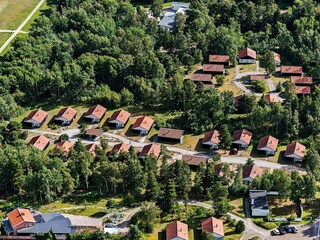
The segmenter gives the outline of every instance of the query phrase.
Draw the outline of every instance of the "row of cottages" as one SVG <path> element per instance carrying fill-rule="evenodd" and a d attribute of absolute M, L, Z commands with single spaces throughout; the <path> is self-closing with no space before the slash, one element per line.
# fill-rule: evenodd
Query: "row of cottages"
<path fill-rule="evenodd" d="M 311 93 L 311 87 L 313 83 L 313 78 L 310 76 L 305 76 L 303 75 L 303 71 L 301 66 L 282 66 L 281 69 L 281 75 L 284 76 L 290 76 L 291 83 L 292 82 L 295 86 L 296 87 L 295 91 L 297 95 L 310 95 Z"/>
<path fill-rule="evenodd" d="M 250 48 L 246 47 L 247 48 L 240 49 L 238 52 L 238 60 L 239 64 L 252 64 L 256 63 L 256 51 Z M 276 67 L 281 65 L 281 57 L 279 53 L 273 52 L 274 59 Z"/>
<path fill-rule="evenodd" d="M 202 220 L 201 225 L 201 227 L 202 233 L 207 232 L 211 234 L 215 240 L 223 240 L 224 238 L 224 230 L 223 221 L 214 217 L 212 217 Z M 189 240 L 188 235 L 188 225 L 179 221 L 176 221 L 171 223 L 166 226 L 166 240 Z"/>
<path fill-rule="evenodd" d="M 23 236 L 27 238 L 26 236 L 33 236 L 37 234 L 43 234 L 52 231 L 55 236 L 60 239 L 66 239 L 68 234 L 74 234 L 78 232 L 87 231 L 92 231 L 103 230 L 102 220 L 89 218 L 89 217 L 57 213 L 48 213 L 44 214 L 35 211 L 31 211 L 28 209 L 16 208 L 7 214 L 6 218 L 3 221 L 3 227 L 4 231 L 7 236 L 22 236 L 18 239 L 24 239 Z"/>
<path fill-rule="evenodd" d="M 190 78 L 193 82 L 197 83 L 201 82 L 204 84 L 212 85 L 212 75 L 216 74 L 223 75 L 225 74 L 225 68 L 226 66 L 230 66 L 230 57 L 227 55 L 209 55 L 209 64 L 204 64 L 203 67 L 202 73 L 196 73 L 190 74 Z"/>
<path fill-rule="evenodd" d="M 158 145 L 154 143 L 152 143 L 144 146 L 140 152 L 138 154 L 139 159 L 143 160 L 146 156 L 150 156 L 155 158 L 158 159 L 161 153 L 161 147 Z M 108 154 L 109 158 L 112 158 L 122 152 L 129 152 L 131 145 L 124 143 L 120 143 L 115 145 L 114 145 L 112 149 L 110 150 Z"/>

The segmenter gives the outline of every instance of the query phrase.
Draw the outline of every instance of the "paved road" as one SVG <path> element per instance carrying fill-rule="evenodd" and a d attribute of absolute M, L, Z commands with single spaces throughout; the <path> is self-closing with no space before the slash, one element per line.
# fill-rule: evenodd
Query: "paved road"
<path fill-rule="evenodd" d="M 11 42 L 16 36 L 23 28 L 36 12 L 42 5 L 45 1 L 46 0 L 41 0 L 38 4 L 27 17 L 21 24 L 13 33 L 9 38 L 0 48 L 0 55 L 4 50 Z"/>
<path fill-rule="evenodd" d="M 133 141 L 123 136 L 112 133 L 104 132 L 104 136 L 111 141 L 108 142 L 109 146 L 113 146 L 121 142 L 131 145 L 136 148 L 141 148 L 150 143 L 139 142 Z M 261 160 L 255 159 L 255 164 L 259 166 L 264 168 L 275 169 L 284 169 L 288 171 L 296 170 L 302 173 L 306 173 L 306 170 L 295 166 L 289 165 L 284 165 L 272 162 Z M 25 131 L 41 134 L 60 136 L 62 134 L 67 134 L 69 137 L 71 142 L 76 142 L 79 137 L 80 130 L 78 128 L 65 130 L 60 133 L 51 132 L 34 129 L 28 130 L 30 129 L 25 129 Z M 209 154 L 205 154 L 200 152 L 183 149 L 177 147 L 167 146 L 168 151 L 176 153 L 175 159 L 181 159 L 183 154 L 188 155 L 197 155 L 206 156 L 210 158 L 213 156 Z M 245 164 L 247 160 L 247 157 L 231 156 L 225 156 L 227 157 L 222 156 L 221 161 L 226 163 L 233 164 Z M 93 141 L 82 139 L 82 142 L 85 144 L 93 143 L 100 144 L 100 141 Z"/>
<path fill-rule="evenodd" d="M 29 33 L 25 31 L 20 30 L 22 31 L 12 30 L 4 30 L 0 29 L 0 33 L 12 33 L 16 32 L 21 33 Z"/>

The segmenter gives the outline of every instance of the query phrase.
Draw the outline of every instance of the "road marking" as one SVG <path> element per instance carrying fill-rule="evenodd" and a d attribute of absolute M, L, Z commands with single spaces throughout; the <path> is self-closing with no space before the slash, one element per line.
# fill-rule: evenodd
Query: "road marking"
<path fill-rule="evenodd" d="M 27 17 L 16 30 L 9 38 L 1 47 L 0 50 L 0 54 L 2 53 L 11 42 L 22 29 L 28 22 L 37 11 L 42 5 L 45 1 L 46 0 L 41 0 L 38 4 Z"/>

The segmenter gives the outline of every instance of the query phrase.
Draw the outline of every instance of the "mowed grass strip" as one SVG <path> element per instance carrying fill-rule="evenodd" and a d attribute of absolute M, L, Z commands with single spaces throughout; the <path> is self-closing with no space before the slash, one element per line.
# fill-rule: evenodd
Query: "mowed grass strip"
<path fill-rule="evenodd" d="M 13 33 L 0 33 L 0 46 L 2 46 L 7 40 L 11 35 Z"/>
<path fill-rule="evenodd" d="M 1 0 L 0 3 L 0 29 L 9 30 L 14 30 L 18 28 L 18 27 L 25 19 L 31 12 L 39 2 L 38 0 Z"/>

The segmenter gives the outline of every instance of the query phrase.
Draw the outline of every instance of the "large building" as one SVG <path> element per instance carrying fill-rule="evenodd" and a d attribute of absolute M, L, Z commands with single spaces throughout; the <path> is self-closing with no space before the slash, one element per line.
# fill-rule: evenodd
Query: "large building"
<path fill-rule="evenodd" d="M 252 217 L 263 217 L 268 216 L 269 212 L 268 202 L 267 197 L 267 192 L 264 190 L 250 190 L 249 196 L 250 198 L 250 203 L 251 213 Z"/>
<path fill-rule="evenodd" d="M 172 2 L 172 6 L 168 8 L 164 9 L 164 15 L 160 21 L 159 21 L 158 25 L 169 31 L 173 30 L 175 18 L 177 14 L 185 14 L 186 12 L 189 8 L 189 3 L 177 2 Z"/>

